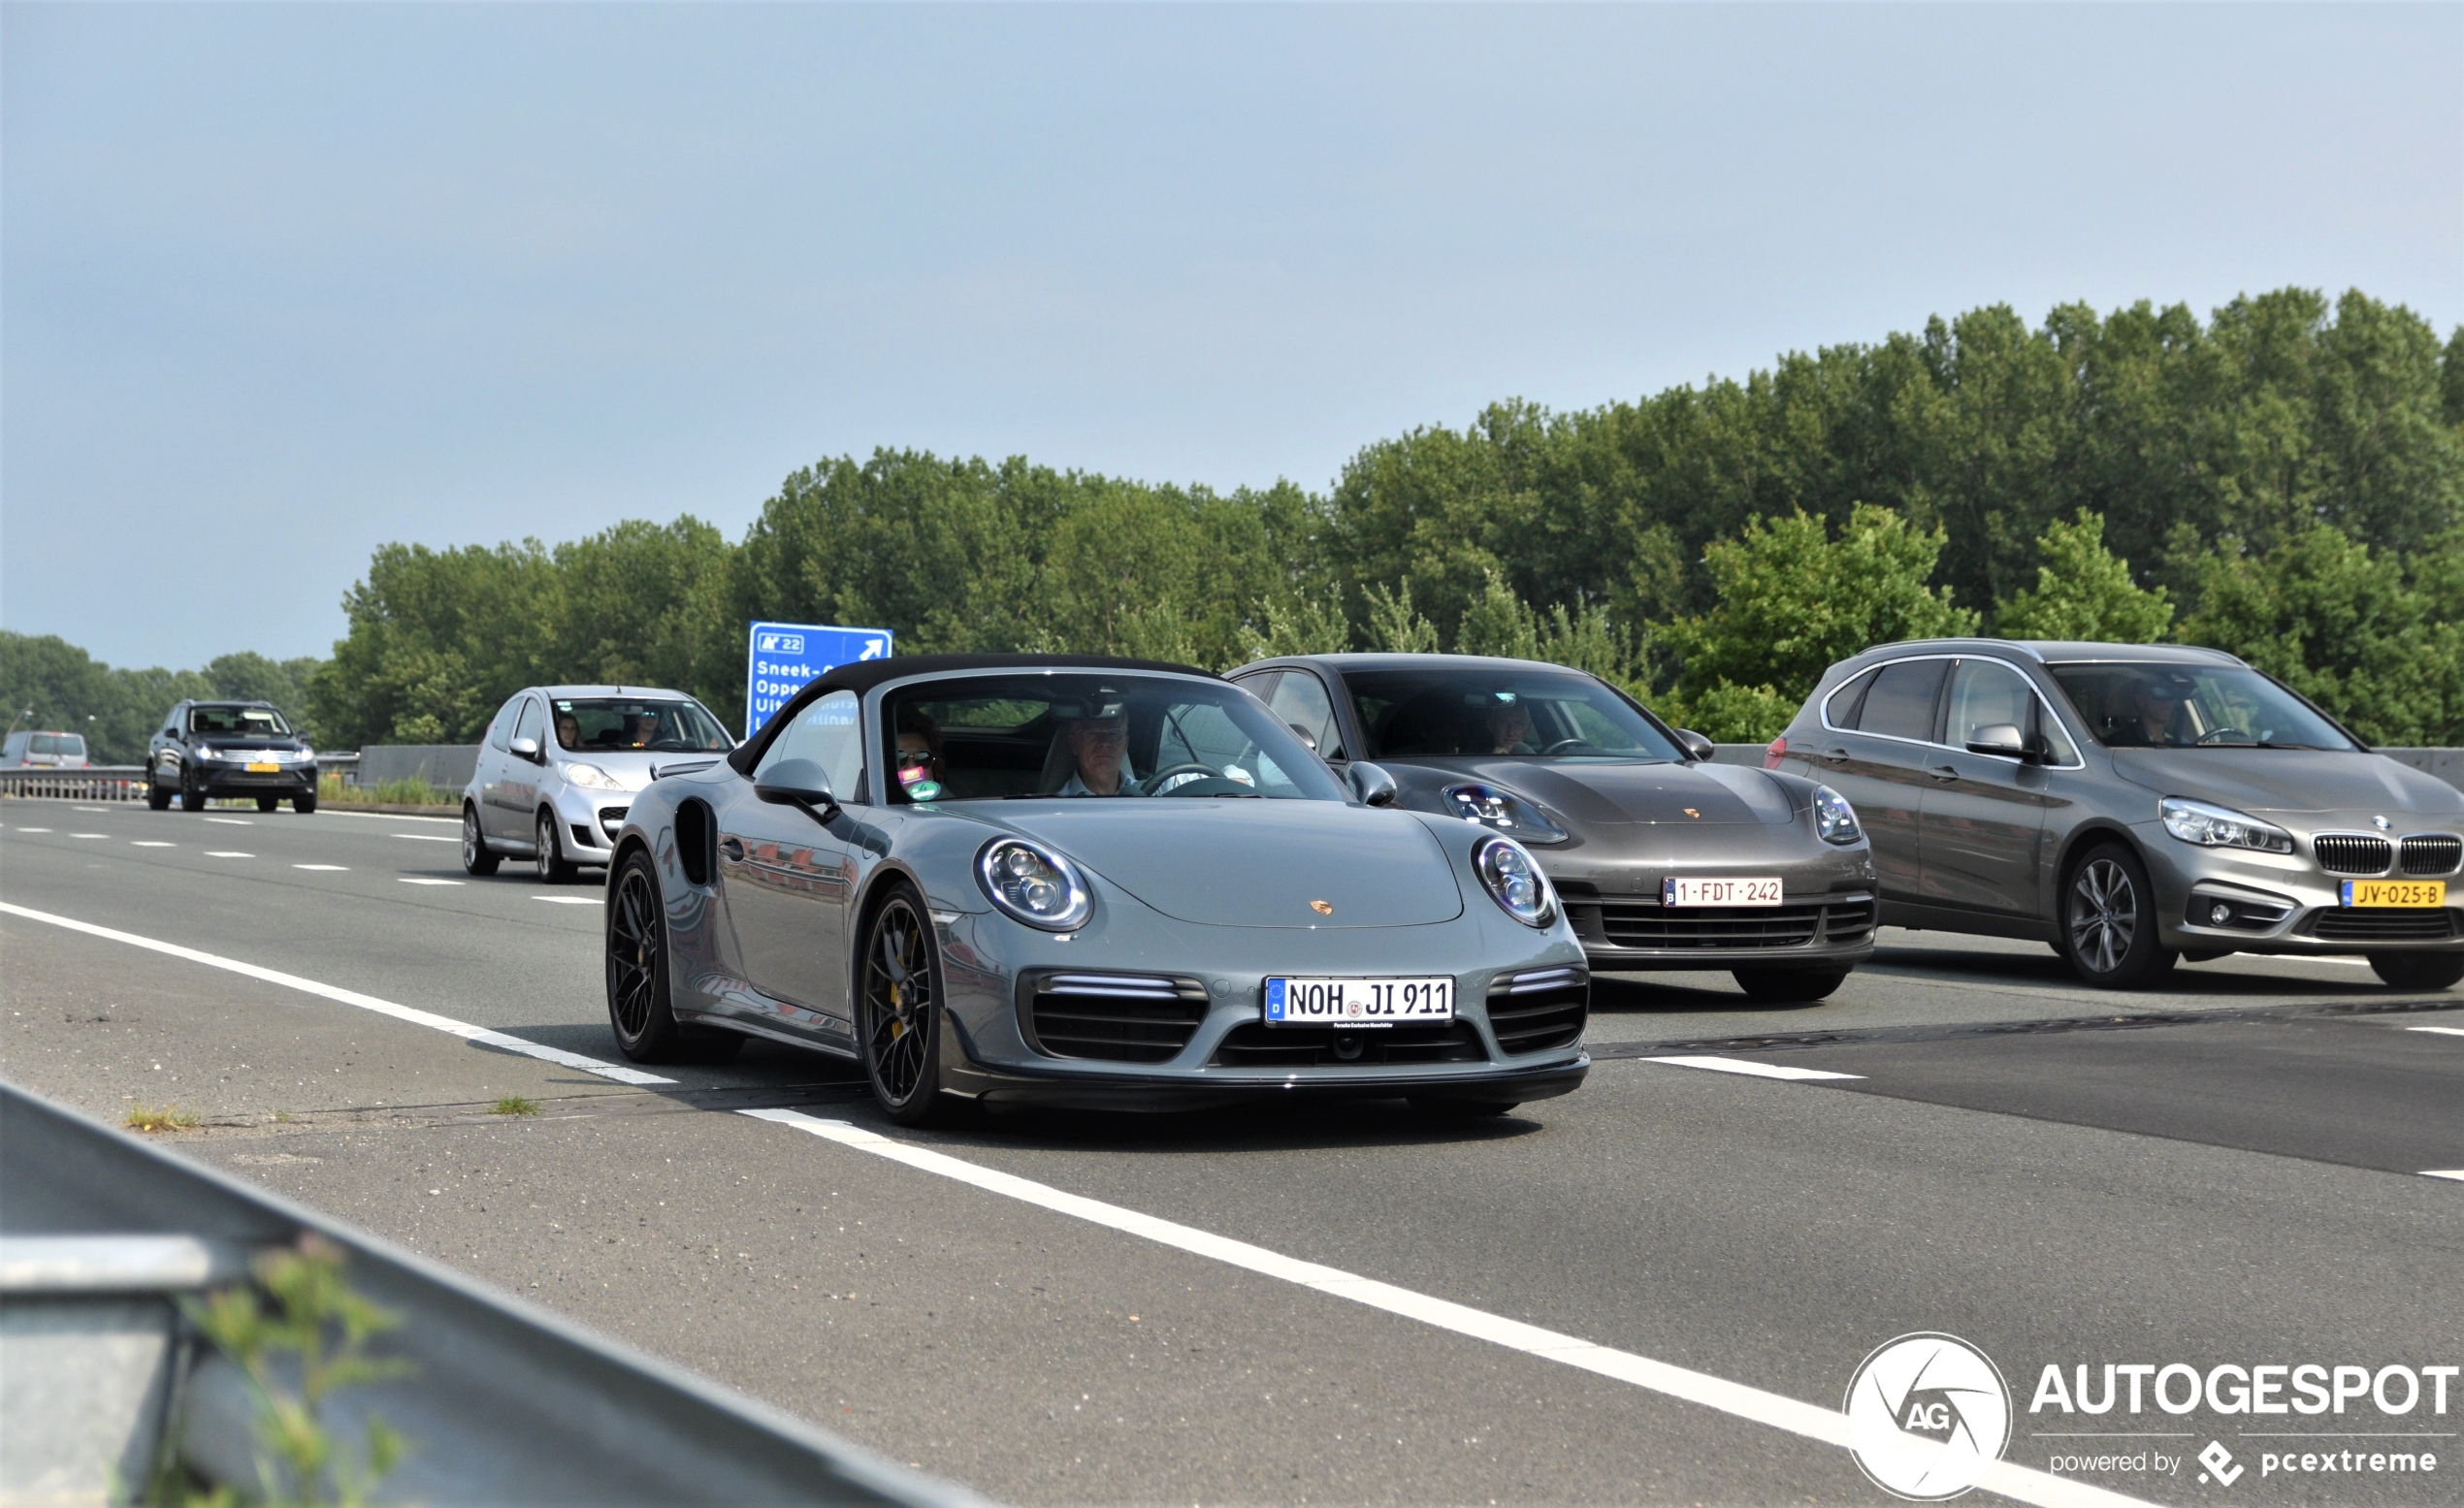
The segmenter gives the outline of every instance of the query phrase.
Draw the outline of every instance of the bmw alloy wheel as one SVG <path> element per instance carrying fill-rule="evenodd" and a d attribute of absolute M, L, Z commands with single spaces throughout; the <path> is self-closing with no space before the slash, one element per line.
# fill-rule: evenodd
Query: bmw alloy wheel
<path fill-rule="evenodd" d="M 2069 927 L 2073 954 L 2096 974 L 2108 975 L 2119 969 L 2129 951 L 2137 930 L 2138 896 L 2130 876 L 2111 857 L 2096 857 L 2081 867 L 2072 883 Z"/>

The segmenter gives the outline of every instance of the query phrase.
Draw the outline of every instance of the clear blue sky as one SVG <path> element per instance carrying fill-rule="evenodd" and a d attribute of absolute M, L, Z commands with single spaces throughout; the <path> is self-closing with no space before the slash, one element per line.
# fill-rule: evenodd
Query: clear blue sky
<path fill-rule="evenodd" d="M 2247 289 L 2357 286 L 2450 327 L 2464 314 L 2464 8 L 2267 5 L 1426 7 L 9 5 L 0 14 L 0 626 L 61 634 L 116 663 L 190 665 L 226 651 L 322 655 L 343 626 L 338 602 L 378 542 L 572 538 L 622 518 L 699 514 L 737 537 L 786 471 L 827 455 L 912 446 L 1226 487 L 1285 477 L 1322 489 L 1362 443 L 1513 395 L 1572 407 L 1767 365 L 1778 351 L 1866 338 L 1992 301 L 2037 320 L 2056 303 L 2187 302 L 2202 312 Z"/>

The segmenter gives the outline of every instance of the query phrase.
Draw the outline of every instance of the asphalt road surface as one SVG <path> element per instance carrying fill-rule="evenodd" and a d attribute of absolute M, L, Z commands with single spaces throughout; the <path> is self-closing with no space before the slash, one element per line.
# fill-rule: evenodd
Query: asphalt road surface
<path fill-rule="evenodd" d="M 1598 1065 L 1582 1091 L 1474 1129 L 1434 1124 L 1392 1103 L 1136 1118 L 1033 1113 L 928 1134 L 891 1127 L 840 1062 L 757 1043 L 732 1064 L 626 1075 L 604 1024 L 597 887 L 462 876 L 450 822 L 344 814 L 149 813 L 139 807 L 13 800 L 0 805 L 0 1075 L 115 1123 L 133 1107 L 180 1106 L 202 1123 L 164 1139 L 211 1163 L 999 1499 L 1030 1503 L 1888 1503 L 1825 1431 L 1866 1354 L 1909 1332 L 1955 1333 L 1996 1362 L 2013 1395 L 2006 1494 L 2051 1504 L 2082 1483 L 2151 1502 L 2464 1501 L 2464 1381 L 2422 1370 L 2464 1361 L 2464 995 L 2391 992 L 2356 961 L 2218 960 L 2126 997 L 2079 989 L 2044 947 L 1897 932 L 1830 1003 L 1756 1007 L 1716 975 L 1602 979 L 1590 1036 Z M 2411 1367 L 2419 1397 L 2400 1414 L 2356 1396 L 2326 1414 L 2227 1412 L 2219 1366 Z M 2105 1364 L 2192 1367 L 2210 1390 L 2186 1411 L 2069 1412 L 2040 1396 L 2048 1365 L 2094 1385 Z M 2361 1469 L 2262 1468 L 2262 1459 L 2359 1447 Z M 2369 1470 L 2369 1449 L 2437 1457 L 2431 1471 Z M 493 1113 L 511 1095 L 538 1101 L 537 1116 Z"/>

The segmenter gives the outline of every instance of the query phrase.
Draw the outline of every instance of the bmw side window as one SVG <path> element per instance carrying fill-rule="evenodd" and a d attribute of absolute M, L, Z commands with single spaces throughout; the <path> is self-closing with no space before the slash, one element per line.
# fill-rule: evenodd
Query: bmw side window
<path fill-rule="evenodd" d="M 2024 737 L 2036 725 L 2036 697 L 2031 686 L 2009 667 L 1991 660 L 1965 659 L 1959 661 L 1951 688 L 1950 714 L 1944 740 L 1950 747 L 1962 749 L 1983 727 L 2004 724 L 2018 728 Z"/>
<path fill-rule="evenodd" d="M 833 795 L 842 802 L 863 800 L 859 786 L 863 768 L 859 699 L 855 691 L 833 691 L 804 708 L 764 753 L 754 771 L 755 779 L 788 759 L 808 759 L 822 765 Z"/>
<path fill-rule="evenodd" d="M 1832 728 L 1844 731 L 1858 730 L 1863 704 L 1876 678 L 1875 672 L 1865 672 L 1831 694 L 1825 705 L 1825 719 Z"/>
<path fill-rule="evenodd" d="M 1304 671 L 1284 672 L 1267 704 L 1279 720 L 1305 732 L 1313 743 L 1316 754 L 1329 760 L 1347 759 L 1330 697 L 1316 675 Z"/>
<path fill-rule="evenodd" d="M 1929 743 L 1934 738 L 1935 711 L 1947 662 L 1939 658 L 1897 662 L 1884 667 L 1876 676 L 1861 709 L 1857 730 L 1868 734 Z"/>

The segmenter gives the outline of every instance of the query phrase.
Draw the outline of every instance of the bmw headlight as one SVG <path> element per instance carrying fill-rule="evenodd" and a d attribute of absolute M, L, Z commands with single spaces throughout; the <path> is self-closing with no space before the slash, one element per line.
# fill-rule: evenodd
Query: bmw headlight
<path fill-rule="evenodd" d="M 1021 922 L 1051 931 L 1072 931 L 1084 924 L 1091 913 L 1092 895 L 1075 866 L 1067 858 L 1040 844 L 1018 837 L 998 837 L 984 845 L 975 867 L 980 884 L 996 908 Z"/>
<path fill-rule="evenodd" d="M 1536 928 L 1546 928 L 1556 917 L 1556 906 L 1552 891 L 1533 857 L 1510 838 L 1495 836 L 1482 840 L 1475 852 L 1475 865 L 1486 889 L 1496 903 L 1516 920 Z"/>
<path fill-rule="evenodd" d="M 1449 786 L 1444 793 L 1455 816 L 1529 843 L 1551 844 L 1565 841 L 1568 832 L 1534 804 L 1501 787 L 1478 783 Z"/>
<path fill-rule="evenodd" d="M 1819 835 L 1827 842 L 1838 845 L 1854 844 L 1863 838 L 1862 828 L 1851 804 L 1845 797 L 1828 786 L 1818 786 L 1814 795 L 1813 812 Z"/>
<path fill-rule="evenodd" d="M 2185 798 L 2167 797 L 2159 802 L 2159 814 L 2166 830 L 2178 840 L 2203 847 L 2231 847 L 2268 852 L 2290 853 L 2294 846 L 2289 833 L 2233 810 Z"/>
<path fill-rule="evenodd" d="M 564 772 L 568 782 L 581 787 L 610 790 L 621 790 L 625 788 L 620 782 L 600 767 L 589 763 L 573 762 L 564 765 Z"/>

